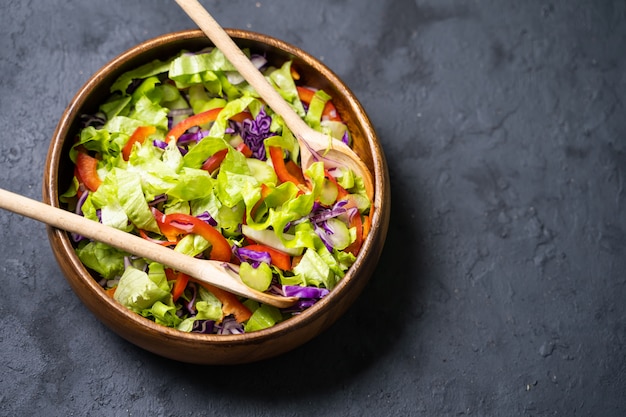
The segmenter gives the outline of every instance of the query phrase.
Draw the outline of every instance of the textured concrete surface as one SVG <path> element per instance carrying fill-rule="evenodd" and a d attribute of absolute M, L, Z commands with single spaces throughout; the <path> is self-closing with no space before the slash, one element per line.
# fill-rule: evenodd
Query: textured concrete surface
<path fill-rule="evenodd" d="M 3 285 L 0 306 L 0 416 L 46 415 L 177 416 L 223 415 L 274 416 L 340 415 L 407 416 L 464 415 L 487 416 L 622 416 L 626 411 L 626 227 L 624 184 L 626 180 L 626 5 L 625 1 L 539 0 L 518 1 L 286 0 L 203 0 L 223 26 L 252 29 L 285 39 L 322 58 L 356 92 L 376 127 L 388 159 L 392 181 L 393 209 L 389 237 L 379 266 L 362 297 L 338 323 L 314 341 L 286 355 L 260 363 L 235 367 L 196 367 L 162 359 L 132 346 L 101 325 L 72 294 L 53 258 L 42 225 L 5 212 L 0 213 L 0 281 Z M 49 139 L 67 102 L 94 71 L 128 47 L 159 34 L 194 27 L 172 1 L 51 0 L 41 1 L 2 0 L 0 22 L 0 186 L 39 199 L 42 172 Z"/>

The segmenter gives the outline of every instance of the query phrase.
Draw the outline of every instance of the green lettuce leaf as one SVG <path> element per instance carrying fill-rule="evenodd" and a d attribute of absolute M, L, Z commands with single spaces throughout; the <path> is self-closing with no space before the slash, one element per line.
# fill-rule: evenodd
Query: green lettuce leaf
<path fill-rule="evenodd" d="M 244 111 L 254 102 L 259 102 L 256 98 L 249 96 L 245 96 L 243 97 L 229 101 L 219 113 L 217 118 L 210 128 L 208 136 L 211 137 L 224 137 L 226 129 L 229 125 L 228 120 L 235 115 Z"/>
<path fill-rule="evenodd" d="M 133 92 L 131 96 L 131 102 L 133 106 L 143 97 L 148 98 L 151 102 L 156 103 L 160 103 L 163 98 L 163 90 L 155 88 L 160 84 L 159 78 L 155 76 L 151 76 L 143 80 L 143 81 Z"/>
<path fill-rule="evenodd" d="M 308 248 L 305 252 L 300 262 L 293 268 L 293 272 L 302 276 L 306 282 L 308 286 L 323 286 L 328 289 L 332 289 L 335 285 L 336 281 L 334 274 L 325 260 L 313 249 Z"/>
<path fill-rule="evenodd" d="M 197 312 L 196 316 L 187 318 L 180 323 L 177 328 L 182 331 L 189 332 L 193 329 L 193 322 L 200 320 L 212 320 L 219 323 L 223 317 L 222 304 L 214 295 L 202 287 L 199 287 L 197 296 L 199 301 L 196 302 L 196 308 Z"/>
<path fill-rule="evenodd" d="M 264 304 L 255 310 L 250 318 L 245 324 L 244 329 L 247 332 L 251 332 L 260 330 L 274 326 L 277 323 L 283 320 L 283 317 L 280 311 L 276 307 Z"/>
<path fill-rule="evenodd" d="M 165 300 L 172 295 L 156 283 L 152 281 L 147 273 L 130 266 L 126 268 L 120 279 L 114 295 L 114 299 L 133 311 L 140 313 L 144 310 L 151 308 L 156 302 Z"/>
<path fill-rule="evenodd" d="M 177 244 L 174 250 L 181 253 L 189 256 L 194 257 L 202 253 L 210 247 L 210 243 L 200 235 L 192 234 L 188 234 L 183 237 Z"/>
<path fill-rule="evenodd" d="M 317 90 L 313 96 L 308 108 L 307 112 L 305 116 L 305 120 L 313 129 L 319 130 L 321 121 L 322 114 L 327 101 L 328 101 L 332 98 L 322 90 Z"/>
<path fill-rule="evenodd" d="M 83 245 L 79 245 L 76 252 L 82 263 L 87 267 L 95 271 L 106 279 L 112 279 L 121 275 L 124 271 L 124 257 L 128 254 L 101 242 L 91 241 Z"/>
<path fill-rule="evenodd" d="M 135 79 L 143 79 L 152 76 L 167 72 L 170 67 L 171 60 L 164 61 L 154 60 L 135 69 L 124 73 L 113 83 L 110 90 L 112 93 L 117 91 L 118 92 L 125 93 L 131 82 Z"/>
<path fill-rule="evenodd" d="M 147 96 L 141 96 L 135 104 L 134 111 L 128 116 L 140 122 L 141 125 L 152 125 L 164 131 L 168 131 L 168 121 L 167 116 L 170 110 L 161 106 L 157 103 L 152 102 Z"/>
<path fill-rule="evenodd" d="M 215 180 L 205 170 L 183 167 L 179 173 L 175 186 L 165 191 L 169 196 L 176 199 L 188 201 L 204 197 L 211 192 L 215 185 Z"/>
<path fill-rule="evenodd" d="M 116 116 L 127 116 L 130 111 L 131 105 L 132 97 L 127 95 L 119 96 L 121 95 L 114 95 L 108 100 L 100 106 L 100 111 L 105 113 L 107 121 Z"/>
<path fill-rule="evenodd" d="M 291 73 L 291 61 L 287 61 L 280 68 L 273 71 L 269 77 L 272 83 L 284 99 L 290 103 L 298 115 L 302 117 L 305 115 L 304 108 L 298 97 L 297 89 Z"/>
<path fill-rule="evenodd" d="M 230 63 L 219 49 L 214 48 L 210 51 L 205 53 L 189 54 L 182 54 L 172 61 L 169 71 L 169 77 L 176 82 L 177 88 L 185 88 L 195 84 L 201 84 L 214 95 L 221 95 L 222 91 L 222 86 L 217 72 L 230 71 L 235 70 L 231 63 Z"/>
<path fill-rule="evenodd" d="M 110 173 L 114 175 L 117 181 L 117 197 L 120 204 L 124 209 L 129 219 L 137 228 L 157 233 L 161 232 L 148 205 L 144 196 L 139 175 L 131 171 L 117 168 Z"/>
<path fill-rule="evenodd" d="M 166 304 L 161 301 L 156 301 L 151 308 L 142 310 L 140 313 L 143 316 L 149 318 L 153 318 L 156 323 L 169 327 L 178 327 L 183 320 L 176 315 L 176 307 L 173 303 L 171 304 Z"/>
<path fill-rule="evenodd" d="M 229 145 L 220 137 L 207 136 L 201 140 L 198 144 L 191 148 L 187 154 L 183 158 L 183 162 L 184 166 L 192 168 L 200 168 L 205 161 L 211 156 L 218 151 L 227 148 Z"/>

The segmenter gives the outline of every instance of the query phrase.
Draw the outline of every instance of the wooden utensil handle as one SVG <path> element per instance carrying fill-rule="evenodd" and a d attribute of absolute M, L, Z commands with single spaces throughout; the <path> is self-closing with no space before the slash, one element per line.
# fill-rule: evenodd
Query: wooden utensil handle
<path fill-rule="evenodd" d="M 236 274 L 229 272 L 222 262 L 207 260 L 200 260 L 174 251 L 131 234 L 69 212 L 8 191 L 0 188 L 0 208 L 25 216 L 63 230 L 79 234 L 91 239 L 99 241 L 122 250 L 163 264 L 238 295 L 280 307 L 288 307 L 298 299 L 293 297 L 282 297 L 264 293 L 251 289 L 242 282 Z"/>
<path fill-rule="evenodd" d="M 0 207 L 21 215 L 34 219 L 54 227 L 81 235 L 107 244 L 127 252 L 159 262 L 187 273 L 197 273 L 197 268 L 191 268 L 187 265 L 189 257 L 153 243 L 131 234 L 83 217 L 78 215 L 5 190 L 0 188 Z"/>
<path fill-rule="evenodd" d="M 250 60 L 241 50 L 219 24 L 197 0 L 175 0 L 179 5 L 235 67 L 242 77 L 247 80 L 274 111 L 282 117 L 289 128 L 296 136 L 302 134 L 310 128 L 298 115 L 265 78 L 261 72 L 252 64 Z"/>

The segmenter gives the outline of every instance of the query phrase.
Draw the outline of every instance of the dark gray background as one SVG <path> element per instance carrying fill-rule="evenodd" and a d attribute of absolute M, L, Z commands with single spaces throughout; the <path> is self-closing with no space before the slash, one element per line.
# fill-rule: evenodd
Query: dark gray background
<path fill-rule="evenodd" d="M 389 234 L 380 263 L 362 297 L 341 320 L 315 340 L 281 357 L 245 366 L 201 367 L 172 362 L 134 347 L 101 325 L 73 295 L 50 251 L 44 225 L 1 211 L 0 415 L 39 415 L 188 416 L 213 415 L 282 416 L 330 415 L 621 416 L 626 412 L 626 225 L 625 215 L 626 147 L 626 2 L 605 0 L 518 1 L 282 0 L 203 0 L 222 25 L 258 31 L 284 39 L 323 59 L 356 93 L 376 127 L 389 163 L 393 206 Z M 48 142 L 65 106 L 88 77 L 113 57 L 137 43 L 163 33 L 195 27 L 173 1 L 139 0 L 3 0 L 0 16 L 0 186 L 38 199 Z"/>

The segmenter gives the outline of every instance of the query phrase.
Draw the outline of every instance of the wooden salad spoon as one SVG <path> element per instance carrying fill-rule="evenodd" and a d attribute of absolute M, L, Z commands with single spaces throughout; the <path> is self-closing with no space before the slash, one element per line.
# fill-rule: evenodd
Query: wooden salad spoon
<path fill-rule="evenodd" d="M 322 160 L 327 168 L 345 166 L 351 169 L 363 179 L 367 195 L 373 205 L 374 188 L 373 181 L 370 171 L 360 157 L 347 145 L 342 141 L 317 131 L 312 128 L 301 118 L 272 86 L 211 15 L 197 0 L 175 0 L 179 5 L 235 67 L 243 78 L 250 84 L 275 113 L 281 116 L 287 126 L 297 138 L 300 148 L 301 166 L 304 171 L 314 162 Z"/>
<path fill-rule="evenodd" d="M 158 262 L 187 274 L 197 280 L 208 283 L 237 295 L 281 308 L 292 306 L 299 299 L 295 297 L 286 297 L 265 293 L 252 289 L 242 282 L 237 273 L 238 266 L 220 261 L 198 259 L 178 252 L 129 233 L 102 224 L 65 210 L 54 207 L 0 188 L 0 207 L 13 212 L 39 221 L 62 230 L 79 234 L 88 238 L 102 242 L 131 254 L 136 255 Z"/>

